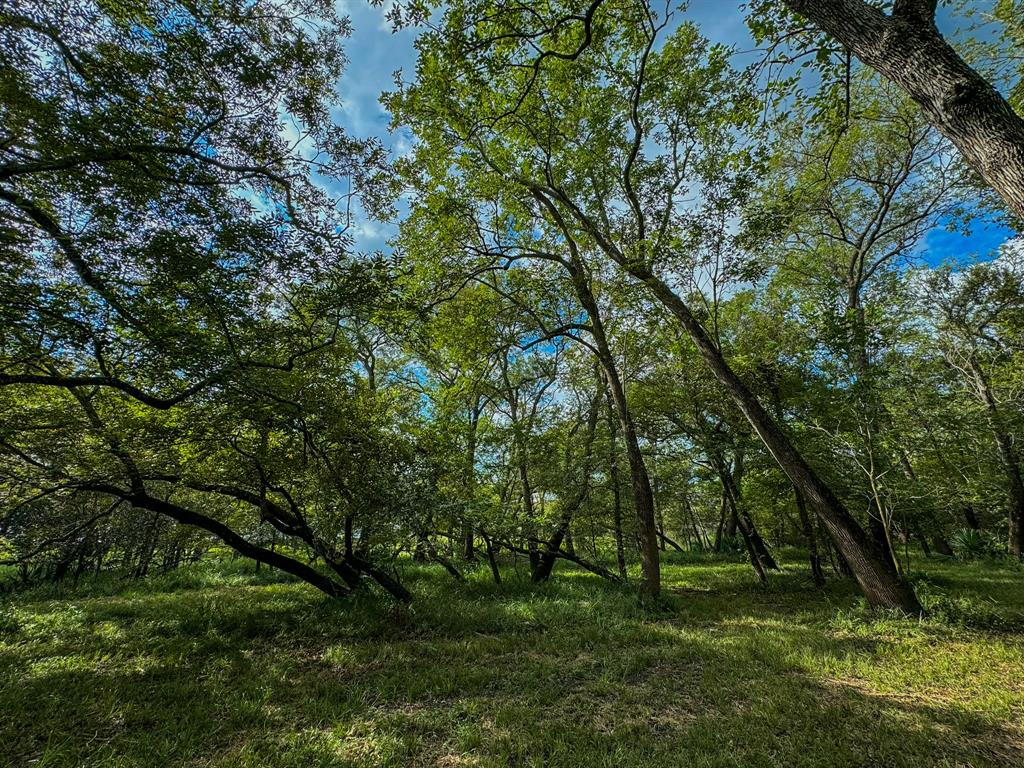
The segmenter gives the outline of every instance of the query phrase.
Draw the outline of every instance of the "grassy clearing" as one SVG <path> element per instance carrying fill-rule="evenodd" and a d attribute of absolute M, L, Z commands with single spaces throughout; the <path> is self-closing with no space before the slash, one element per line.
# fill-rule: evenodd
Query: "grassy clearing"
<path fill-rule="evenodd" d="M 507 571 L 508 583 L 495 587 L 483 569 L 466 585 L 455 585 L 439 570 L 409 568 L 405 575 L 417 598 L 408 610 L 365 598 L 346 604 L 331 603 L 309 588 L 236 567 L 196 568 L 128 587 L 111 582 L 89 583 L 70 593 L 48 588 L 8 598 L 0 612 L 0 762 L 18 766 L 721 766 L 1024 766 L 1024 573 L 1013 565 L 922 562 L 921 590 L 936 616 L 922 623 L 868 617 L 848 584 L 815 593 L 795 559 L 766 591 L 741 562 L 668 556 L 664 573 L 669 596 L 658 605 L 642 605 L 633 594 L 581 573 L 558 572 L 554 583 L 537 588 Z"/>

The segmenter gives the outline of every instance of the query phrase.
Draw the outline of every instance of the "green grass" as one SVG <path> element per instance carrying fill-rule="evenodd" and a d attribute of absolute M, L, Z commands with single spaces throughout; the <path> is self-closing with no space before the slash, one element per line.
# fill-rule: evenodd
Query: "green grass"
<path fill-rule="evenodd" d="M 814 591 L 795 558 L 766 590 L 756 586 L 748 565 L 722 560 L 667 556 L 665 568 L 666 600 L 646 606 L 631 592 L 580 573 L 559 570 L 553 583 L 537 588 L 507 571 L 508 583 L 495 587 L 482 569 L 465 585 L 453 584 L 441 570 L 408 568 L 404 576 L 415 593 L 414 605 L 404 609 L 366 596 L 345 604 L 332 603 L 305 586 L 234 567 L 199 567 L 129 586 L 107 579 L 68 590 L 50 587 L 7 597 L 0 611 L 0 764 L 43 766 L 567 766 L 1024 766 L 1024 572 L 1007 564 L 916 561 L 920 590 L 935 616 L 923 622 L 869 616 L 849 584 L 835 583 L 824 593 Z"/>

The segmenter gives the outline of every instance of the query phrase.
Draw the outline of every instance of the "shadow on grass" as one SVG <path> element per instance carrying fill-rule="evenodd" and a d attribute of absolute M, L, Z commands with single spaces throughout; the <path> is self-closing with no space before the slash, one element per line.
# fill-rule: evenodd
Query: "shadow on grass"
<path fill-rule="evenodd" d="M 1022 649 L 1019 639 L 924 627 L 834 623 L 835 607 L 854 604 L 847 586 L 822 596 L 806 590 L 800 570 L 785 571 L 767 591 L 756 587 L 730 562 L 711 564 L 671 563 L 666 567 L 669 596 L 660 606 L 643 605 L 626 589 L 571 571 L 541 588 L 514 577 L 497 586 L 475 573 L 467 585 L 455 585 L 431 569 L 411 569 L 405 573 L 418 599 L 408 610 L 365 598 L 346 604 L 329 602 L 299 584 L 210 585 L 191 591 L 164 591 L 18 604 L 0 646 L 0 761 L 17 765 L 412 766 L 417 765 L 574 766 L 828 765 L 832 766 L 1017 765 L 1021 761 Z"/>

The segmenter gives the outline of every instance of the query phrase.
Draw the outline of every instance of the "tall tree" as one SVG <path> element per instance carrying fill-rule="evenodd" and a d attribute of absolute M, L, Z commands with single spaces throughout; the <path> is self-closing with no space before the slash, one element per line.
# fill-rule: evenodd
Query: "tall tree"
<path fill-rule="evenodd" d="M 625 3 L 618 13 L 595 16 L 582 28 L 549 27 L 525 10 L 502 8 L 490 16 L 474 2 L 450 7 L 438 32 L 421 36 L 417 83 L 404 87 L 387 101 L 398 119 L 412 124 L 422 140 L 416 160 L 437 175 L 439 183 L 456 183 L 460 173 L 487 174 L 492 182 L 524 190 L 578 242 L 585 243 L 582 252 L 609 260 L 646 286 L 688 332 L 705 361 L 778 462 L 824 522 L 872 605 L 915 611 L 921 609 L 911 589 L 892 569 L 885 557 L 732 368 L 691 307 L 656 270 L 690 270 L 696 254 L 725 244 L 725 213 L 741 198 L 751 168 L 749 148 L 741 147 L 735 135 L 757 117 L 757 104 L 728 64 L 725 49 L 710 48 L 691 25 L 682 24 L 655 49 L 667 23 L 644 4 Z M 466 18 L 489 18 L 488 24 L 464 27 Z M 681 209 L 681 200 L 688 195 L 700 201 Z M 530 233 L 529 225 L 515 231 Z"/>
<path fill-rule="evenodd" d="M 960 152 L 977 173 L 988 183 L 1017 217 L 1024 218 L 1024 119 L 998 89 L 964 59 L 938 29 L 936 22 L 937 0 L 899 0 L 885 4 L 854 0 L 781 0 L 785 8 L 805 18 L 866 64 L 903 89 L 923 111 L 930 121 Z M 766 16 L 771 18 L 774 1 L 754 3 L 750 18 L 755 31 L 764 32 Z M 1016 3 L 1001 3 L 1001 11 L 1011 24 L 1018 23 L 1012 14 L 1019 9 Z M 887 13 L 883 5 L 892 6 Z"/>

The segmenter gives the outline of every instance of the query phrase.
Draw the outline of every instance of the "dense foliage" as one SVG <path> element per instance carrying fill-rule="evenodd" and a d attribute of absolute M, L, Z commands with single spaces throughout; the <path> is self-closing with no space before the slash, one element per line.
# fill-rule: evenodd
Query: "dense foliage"
<path fill-rule="evenodd" d="M 136 577 L 229 550 L 287 572 L 338 598 L 369 584 L 407 602 L 400 569 L 407 560 L 435 563 L 459 582 L 479 566 L 498 583 L 510 561 L 545 582 L 559 560 L 656 596 L 664 550 L 737 553 L 764 583 L 778 577 L 780 548 L 805 550 L 814 584 L 853 575 L 871 606 L 921 610 L 906 574 L 912 551 L 962 558 L 1020 556 L 1024 547 L 1024 487 L 1019 444 L 1024 432 L 1024 248 L 1011 239 L 994 253 L 938 253 L 936 233 L 980 231 L 1009 216 L 911 93 L 823 41 L 820 31 L 786 35 L 795 18 L 779 4 L 752 4 L 750 26 L 766 53 L 752 65 L 688 20 L 686 11 L 627 0 L 529 5 L 486 0 L 395 7 L 396 23 L 421 23 L 417 67 L 382 98 L 396 126 L 415 137 L 411 153 L 391 161 L 379 140 L 350 138 L 335 121 L 347 24 L 326 0 L 71 0 L 0 7 L 0 548 L 6 587 L 110 571 Z M 1019 106 L 1019 63 L 1005 53 L 1021 37 L 1018 3 L 1000 2 L 981 51 Z M 395 219 L 390 254 L 361 254 L 351 235 L 354 215 Z"/>

